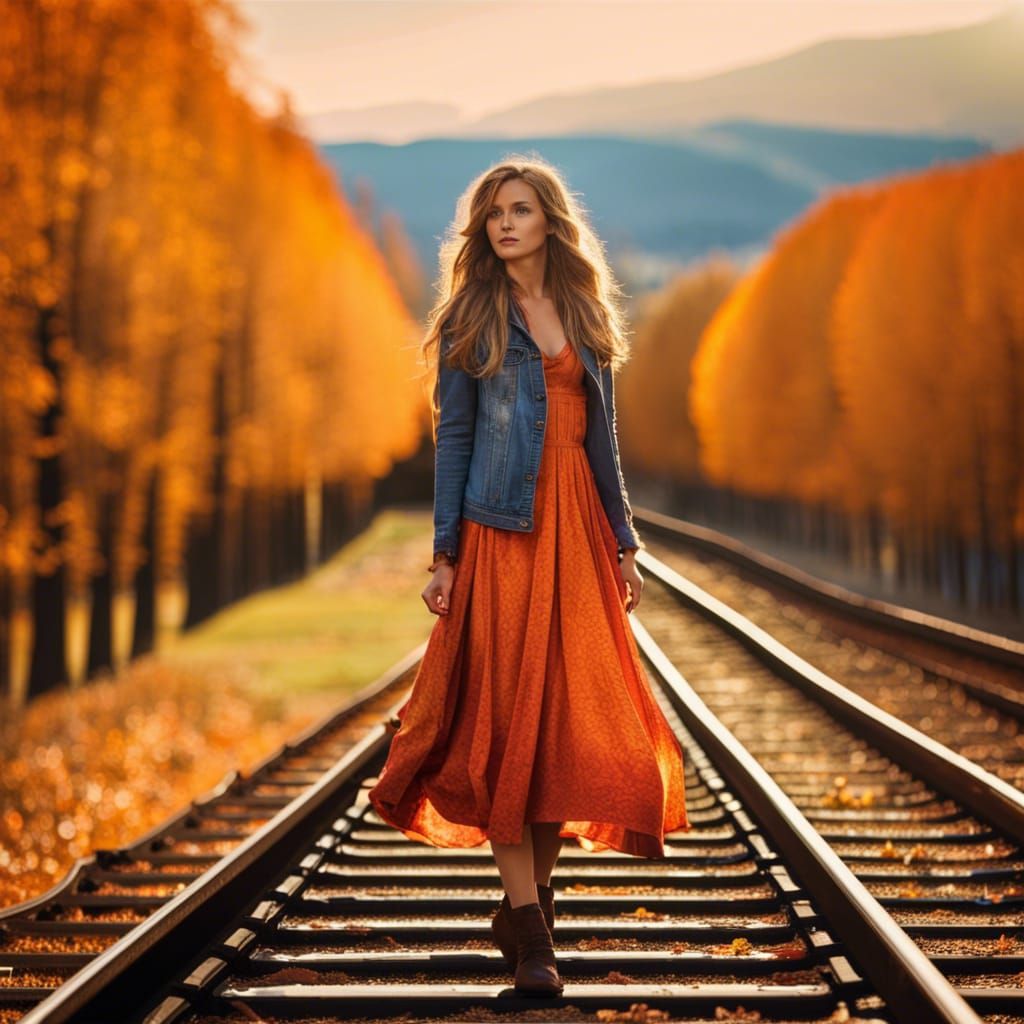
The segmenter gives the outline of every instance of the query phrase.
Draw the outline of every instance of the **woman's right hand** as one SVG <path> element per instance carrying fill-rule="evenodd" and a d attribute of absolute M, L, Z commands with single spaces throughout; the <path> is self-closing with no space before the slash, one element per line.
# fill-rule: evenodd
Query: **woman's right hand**
<path fill-rule="evenodd" d="M 455 571 L 454 565 L 446 564 L 441 564 L 433 571 L 431 580 L 422 592 L 421 596 L 432 613 L 438 615 L 446 615 L 450 608 L 449 602 Z"/>

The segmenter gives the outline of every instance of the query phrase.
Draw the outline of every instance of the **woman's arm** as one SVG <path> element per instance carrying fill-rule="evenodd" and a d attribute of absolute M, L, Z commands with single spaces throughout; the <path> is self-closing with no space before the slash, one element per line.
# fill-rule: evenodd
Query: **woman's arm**
<path fill-rule="evenodd" d="M 445 358 L 451 342 L 450 334 L 442 334 L 439 356 L 439 419 L 436 436 L 434 495 L 434 537 L 433 550 L 435 558 L 443 552 L 454 565 L 457 556 L 459 527 L 464 493 L 474 441 L 477 406 L 477 380 L 464 370 L 447 366 Z"/>
<path fill-rule="evenodd" d="M 617 434 L 617 409 L 615 393 L 614 374 L 610 367 L 603 367 L 610 417 L 612 451 L 618 484 L 621 493 L 623 508 L 626 519 L 625 524 L 615 531 L 617 537 L 620 556 L 629 551 L 633 552 L 645 546 L 635 528 L 632 511 L 622 471 Z"/>

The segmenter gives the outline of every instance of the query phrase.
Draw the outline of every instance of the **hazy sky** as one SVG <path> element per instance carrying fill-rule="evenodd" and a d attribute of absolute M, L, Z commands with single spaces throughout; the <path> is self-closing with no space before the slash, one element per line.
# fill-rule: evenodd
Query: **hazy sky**
<path fill-rule="evenodd" d="M 267 84 L 249 87 L 256 104 L 271 108 L 274 88 L 287 90 L 299 115 L 414 100 L 453 103 L 472 117 L 540 96 L 589 90 L 593 87 L 695 77 L 783 55 L 828 38 L 880 36 L 953 27 L 983 20 L 1021 0 L 715 0 L 705 2 L 626 0 L 545 0 L 463 0 L 457 3 L 428 0 L 240 0 L 238 6 L 253 28 L 240 39 L 253 71 Z"/>

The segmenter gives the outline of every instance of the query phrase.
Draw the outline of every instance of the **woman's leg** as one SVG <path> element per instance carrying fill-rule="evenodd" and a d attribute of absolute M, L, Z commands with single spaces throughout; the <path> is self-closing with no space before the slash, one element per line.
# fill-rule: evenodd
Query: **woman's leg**
<path fill-rule="evenodd" d="M 531 824 L 533 849 L 533 877 L 535 882 L 549 886 L 552 872 L 563 845 L 563 838 L 558 834 L 563 822 L 535 822 Z"/>
<path fill-rule="evenodd" d="M 523 830 L 521 843 L 515 844 L 508 844 L 490 841 L 490 843 L 511 908 L 538 902 L 538 895 L 534 878 L 534 855 L 531 830 L 531 824 L 526 824 Z"/>

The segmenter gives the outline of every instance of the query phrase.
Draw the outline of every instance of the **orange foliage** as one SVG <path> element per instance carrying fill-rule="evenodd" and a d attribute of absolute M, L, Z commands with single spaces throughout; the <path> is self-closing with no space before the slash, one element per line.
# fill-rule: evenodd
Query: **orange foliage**
<path fill-rule="evenodd" d="M 196 795 L 210 789 L 233 770 L 247 771 L 318 718 L 307 706 L 284 707 L 271 695 L 255 698 L 245 669 L 170 666 L 152 658 L 141 658 L 120 677 L 100 680 L 86 688 L 50 692 L 33 701 L 19 719 L 0 720 L 0 793 L 4 809 L 0 816 L 0 907 L 33 897 L 54 885 L 78 858 L 132 841 L 187 806 Z"/>
<path fill-rule="evenodd" d="M 663 291 L 643 298 L 631 357 L 616 384 L 616 399 L 623 421 L 629 424 L 619 440 L 623 459 L 638 470 L 651 474 L 669 474 L 683 481 L 699 477 L 699 449 L 696 431 L 680 398 L 688 389 L 691 364 L 704 328 L 737 281 L 739 271 L 725 260 L 715 259 L 695 273 L 682 274 Z"/>
<path fill-rule="evenodd" d="M 812 501 L 831 492 L 843 461 L 836 458 L 837 407 L 829 366 L 829 308 L 866 215 L 879 202 L 873 192 L 854 190 L 817 207 L 781 235 L 773 252 L 740 283 L 706 328 L 693 367 L 690 409 L 702 441 L 702 467 L 712 481 L 759 495 L 784 494 Z"/>
<path fill-rule="evenodd" d="M 8 592 L 10 609 L 29 607 L 35 577 L 63 566 L 67 600 L 86 598 L 95 576 L 109 570 L 114 592 L 133 588 L 139 567 L 153 561 L 157 584 L 181 580 L 191 526 L 218 507 L 237 517 L 245 495 L 318 494 L 325 482 L 344 481 L 357 494 L 418 448 L 423 428 L 423 390 L 416 380 L 418 331 L 383 255 L 347 205 L 331 172 L 284 112 L 271 118 L 254 112 L 229 80 L 239 19 L 225 0 L 140 3 L 135 0 L 0 0 L 0 197 L 0 595 Z M 153 551 L 145 541 L 151 488 L 156 493 Z M 403 253 L 405 286 L 416 281 Z M 389 246 L 398 247 L 397 226 L 389 224 Z"/>
<path fill-rule="evenodd" d="M 836 379 L 844 411 L 844 430 L 853 463 L 849 485 L 854 491 L 865 490 L 894 521 L 928 523 L 925 516 L 947 517 L 950 494 L 970 436 L 964 422 L 972 415 L 970 404 L 961 403 L 964 386 L 975 387 L 958 355 L 962 337 L 959 229 L 977 174 L 958 167 L 891 185 L 868 224 L 851 259 L 834 304 L 834 360 Z"/>
<path fill-rule="evenodd" d="M 687 402 L 699 445 L 699 468 L 711 482 L 752 494 L 828 503 L 856 514 L 875 507 L 899 530 L 943 530 L 1003 546 L 1024 535 L 1024 149 L 831 193 L 778 236 L 772 251 L 725 296 L 702 331 L 687 376 L 688 340 L 708 308 L 699 271 L 675 283 L 670 292 L 653 300 L 638 330 L 634 371 L 622 389 L 640 414 L 628 433 L 630 459 L 683 480 L 692 479 L 694 435 L 675 407 Z"/>

